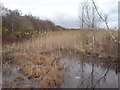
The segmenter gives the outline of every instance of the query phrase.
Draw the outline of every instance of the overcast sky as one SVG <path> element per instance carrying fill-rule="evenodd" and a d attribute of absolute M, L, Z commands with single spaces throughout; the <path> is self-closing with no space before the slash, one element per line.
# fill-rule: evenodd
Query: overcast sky
<path fill-rule="evenodd" d="M 42 19 L 47 19 L 53 21 L 55 24 L 60 25 L 67 28 L 79 28 L 79 22 L 78 15 L 79 3 L 80 5 L 81 1 L 85 1 L 83 0 L 2 0 L 2 2 L 3 6 L 4 6 L 13 10 L 16 9 L 17 9 L 21 10 L 23 14 L 26 14 L 30 13 L 34 16 L 40 17 Z M 98 6 L 100 12 L 101 10 L 104 14 L 108 14 L 108 19 L 110 27 L 112 27 L 113 28 L 118 26 L 118 1 L 120 0 L 95 0 L 95 1 Z"/>

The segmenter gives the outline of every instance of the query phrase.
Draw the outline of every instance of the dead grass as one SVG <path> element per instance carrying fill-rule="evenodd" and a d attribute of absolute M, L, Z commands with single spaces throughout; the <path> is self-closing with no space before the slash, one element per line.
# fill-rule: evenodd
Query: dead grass
<path fill-rule="evenodd" d="M 17 52 L 19 53 L 12 53 L 8 54 L 7 52 L 7 56 L 10 56 L 7 59 L 8 60 L 5 60 L 6 58 L 4 58 L 2 59 L 6 61 L 3 63 L 7 62 L 6 63 L 10 62 L 9 61 L 9 59 L 11 56 L 15 58 L 12 58 L 12 62 L 16 63 L 14 64 L 16 65 L 20 68 L 20 72 L 29 79 L 33 78 L 39 80 L 40 82 L 40 87 L 46 88 L 51 87 L 51 88 L 56 87 L 57 87 L 61 84 L 62 78 L 60 73 L 60 69 L 61 65 L 59 65 L 58 58 L 50 56 L 51 55 L 45 55 L 41 54 L 43 55 L 36 53 L 23 53 Z M 11 74 L 9 69 L 7 68 L 3 68 L 3 73 L 6 77 L 7 74 L 8 78 L 10 74 Z M 19 81 L 15 82 L 18 83 L 19 83 Z M 12 63 L 11 63 L 11 64 L 15 65 Z M 9 86 L 11 86 L 10 83 Z M 14 87 L 13 85 L 12 87 Z"/>
<path fill-rule="evenodd" d="M 16 43 L 10 45 L 6 45 L 6 49 L 11 51 L 18 52 L 18 51 L 23 53 L 24 52 L 31 52 L 40 53 L 56 51 L 63 50 L 69 50 L 82 52 L 87 53 L 85 52 L 94 53 L 92 52 L 99 54 L 104 53 L 108 55 L 110 54 L 111 55 L 114 53 L 117 56 L 117 44 L 115 44 L 112 40 L 112 39 L 109 34 L 108 31 L 102 30 L 98 30 L 94 32 L 95 38 L 95 43 L 94 48 L 93 50 L 92 37 L 93 33 L 92 32 L 87 30 L 83 30 L 79 31 L 80 30 L 73 30 L 69 31 L 61 31 L 47 32 L 42 38 L 41 35 L 36 38 L 32 38 L 32 39 L 23 43 L 16 44 Z M 118 32 L 116 31 L 112 31 L 113 35 L 116 37 L 117 40 L 118 36 Z M 113 51 L 113 47 L 114 48 L 114 52 Z M 107 46 L 107 51 L 106 49 Z"/>
<path fill-rule="evenodd" d="M 12 73 L 11 69 L 7 67 L 5 69 L 3 66 L 2 70 L 3 69 L 2 75 L 5 76 L 10 76 Z"/>
<path fill-rule="evenodd" d="M 60 85 L 62 81 L 62 79 L 58 79 L 62 77 L 59 75 L 59 71 L 55 68 L 52 68 L 50 72 L 48 72 L 48 73 L 43 79 L 41 83 L 42 85 L 42 87 L 47 88 L 54 88 L 52 87 L 56 88 L 56 86 L 60 86 Z"/>
<path fill-rule="evenodd" d="M 57 57 L 49 55 L 50 54 L 44 54 L 47 52 L 57 51 L 61 50 L 72 51 L 77 51 L 89 54 L 91 54 L 94 56 L 101 58 L 106 58 L 109 56 L 117 57 L 117 45 L 113 43 L 107 31 L 103 31 L 101 30 L 94 32 L 95 36 L 95 43 L 94 48 L 93 50 L 92 39 L 92 32 L 87 30 L 83 30 L 79 31 L 75 30 L 70 30 L 72 31 L 60 31 L 48 32 L 42 37 L 32 38 L 31 40 L 26 41 L 22 43 L 14 43 L 10 45 L 7 45 L 3 46 L 3 50 L 6 51 L 12 51 L 3 56 L 4 63 L 10 61 L 11 61 L 18 65 L 20 68 L 21 73 L 22 73 L 27 77 L 30 79 L 31 78 L 35 78 L 39 80 L 42 87 L 58 87 L 62 81 L 62 76 L 61 78 L 60 72 L 63 68 L 64 70 L 64 65 L 60 65 Z M 117 38 L 117 32 L 113 31 L 112 31 L 115 37 Z M 9 71 L 8 74 L 9 76 Z"/>

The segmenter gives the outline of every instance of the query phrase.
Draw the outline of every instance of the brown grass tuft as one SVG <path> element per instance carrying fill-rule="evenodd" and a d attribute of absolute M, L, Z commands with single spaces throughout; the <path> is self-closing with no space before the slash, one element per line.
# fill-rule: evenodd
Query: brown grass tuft
<path fill-rule="evenodd" d="M 48 73 L 43 79 L 41 83 L 42 87 L 45 88 L 53 88 L 54 87 L 55 88 L 59 86 L 60 86 L 62 80 L 58 78 L 62 78 L 61 77 L 59 74 L 58 70 L 54 68 L 53 67 L 49 73 L 48 71 Z"/>

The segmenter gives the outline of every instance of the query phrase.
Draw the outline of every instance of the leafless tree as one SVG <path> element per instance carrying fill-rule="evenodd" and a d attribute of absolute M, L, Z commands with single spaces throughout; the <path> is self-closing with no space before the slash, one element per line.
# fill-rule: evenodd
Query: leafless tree
<path fill-rule="evenodd" d="M 79 26 L 83 29 L 90 29 L 97 28 L 98 23 L 99 25 L 99 20 L 100 20 L 96 12 L 95 13 L 95 9 L 92 3 L 87 0 L 83 2 L 82 2 L 79 7 L 79 12 L 80 10 L 79 15 L 80 23 L 81 25 Z"/>
<path fill-rule="evenodd" d="M 95 0 L 91 0 L 95 9 L 97 13 L 97 14 L 100 18 L 105 24 L 107 28 L 107 29 L 109 32 L 111 36 L 115 43 L 117 42 L 116 38 L 114 37 L 109 27 L 107 20 L 107 16 L 103 17 L 98 10 L 96 5 L 94 1 Z M 119 40 L 118 43 L 120 43 Z"/>
<path fill-rule="evenodd" d="M 95 34 L 95 31 L 97 28 L 99 24 L 100 20 L 100 19 L 95 11 L 95 8 L 92 2 L 90 2 L 87 0 L 84 2 L 83 1 L 79 7 L 79 11 L 82 11 L 80 12 L 79 13 L 79 18 L 80 22 L 81 26 L 80 24 L 81 29 L 87 29 L 91 31 L 92 33 L 92 45 L 93 43 L 92 47 L 92 51 L 94 49 L 95 37 L 94 32 Z M 85 40 L 85 36 L 83 33 L 84 38 L 83 39 L 83 43 Z"/>
<path fill-rule="evenodd" d="M 35 31 L 34 30 L 40 31 L 44 31 L 51 30 L 51 31 L 56 29 L 56 27 L 54 23 L 48 20 L 42 20 L 38 17 L 32 16 L 32 14 L 26 15 L 22 15 L 21 11 L 16 9 L 17 10 L 11 10 L 7 8 L 3 7 L 1 8 L 2 10 L 1 9 L 2 15 L 2 24 L 3 30 L 4 28 L 9 30 L 10 32 L 13 31 L 20 31 L 31 30 Z"/>

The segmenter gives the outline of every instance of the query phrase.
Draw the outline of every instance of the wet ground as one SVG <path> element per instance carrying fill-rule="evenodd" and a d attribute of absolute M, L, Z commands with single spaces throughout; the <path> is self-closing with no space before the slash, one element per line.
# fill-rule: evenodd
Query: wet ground
<path fill-rule="evenodd" d="M 2 71 L 3 69 L 2 74 L 2 79 L 3 83 L 1 84 L 3 84 L 3 88 L 17 88 L 18 86 L 21 87 L 25 87 L 23 88 L 27 87 L 26 88 L 30 86 L 31 86 L 31 84 L 30 80 L 21 73 L 19 71 L 19 67 L 16 65 L 11 64 L 7 63 L 5 64 L 3 64 Z"/>
<path fill-rule="evenodd" d="M 59 65 L 57 65 L 59 60 L 58 59 L 51 56 L 44 55 L 38 54 L 25 54 L 18 53 L 14 54 L 7 54 L 3 55 L 4 59 L 3 58 L 2 69 L 2 84 L 3 88 L 40 88 L 58 87 L 61 82 L 61 77 L 59 73 L 59 71 L 60 67 L 56 67 Z M 15 57 L 12 57 L 13 56 Z"/>
<path fill-rule="evenodd" d="M 98 59 L 88 58 L 90 57 L 85 57 L 79 54 L 67 53 L 60 52 L 58 53 L 52 53 L 57 55 L 58 56 L 62 58 L 59 61 L 60 64 L 63 65 L 64 65 L 64 69 L 62 71 L 62 75 L 63 79 L 61 84 L 60 87 L 63 88 L 118 88 L 118 72 L 116 72 L 115 68 L 111 68 L 107 65 L 101 62 L 100 63 Z M 10 64 L 10 62 L 6 62 L 8 63 L 4 63 L 2 68 L 3 70 L 2 76 L 3 75 L 2 79 L 3 83 L 3 87 L 15 87 L 13 88 L 20 86 L 18 87 L 30 88 L 28 87 L 40 88 L 40 79 L 34 78 L 29 78 L 22 73 L 21 73 L 19 65 L 18 65 L 14 63 Z"/>

